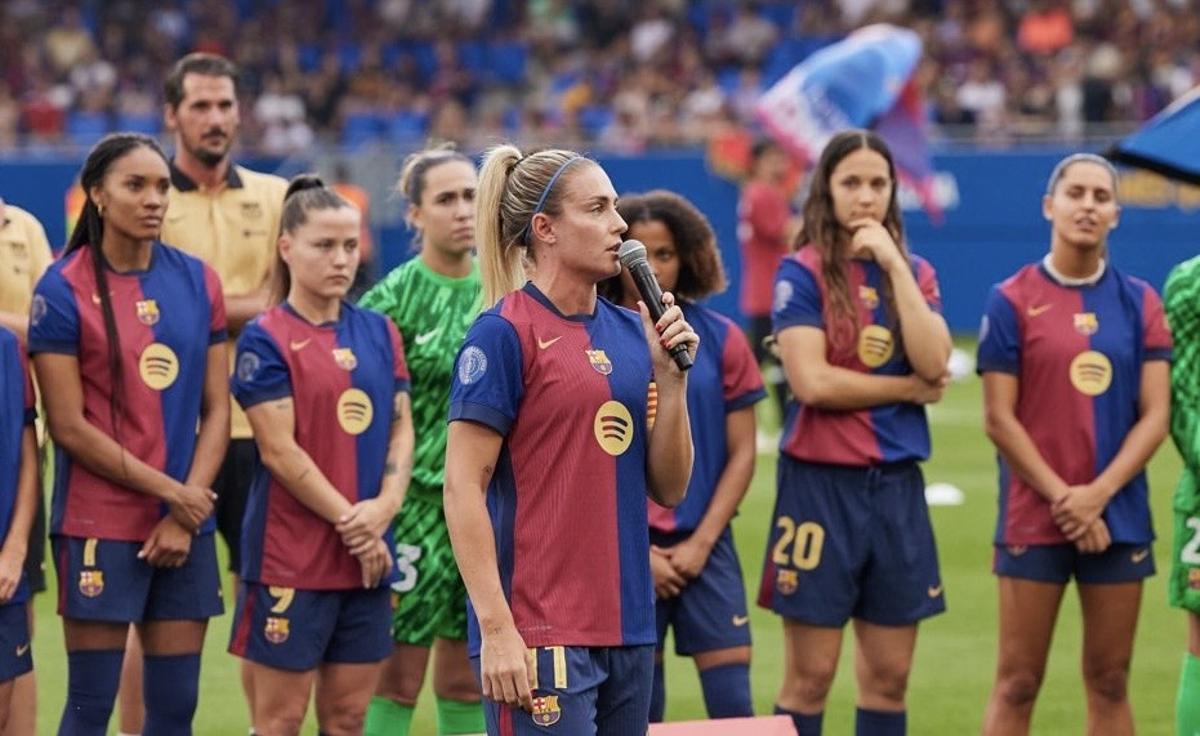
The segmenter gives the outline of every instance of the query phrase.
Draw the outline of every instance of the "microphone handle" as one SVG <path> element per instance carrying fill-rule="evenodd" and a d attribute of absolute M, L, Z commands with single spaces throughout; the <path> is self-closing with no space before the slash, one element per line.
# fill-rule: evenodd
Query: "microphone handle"
<path fill-rule="evenodd" d="M 630 274 L 643 301 L 646 305 L 653 321 L 657 322 L 665 312 L 666 308 L 662 301 L 662 290 L 647 263 L 643 261 L 629 268 Z M 688 371 L 693 365 L 692 357 L 687 351 L 687 344 L 679 344 L 670 349 L 670 353 L 680 371 Z"/>

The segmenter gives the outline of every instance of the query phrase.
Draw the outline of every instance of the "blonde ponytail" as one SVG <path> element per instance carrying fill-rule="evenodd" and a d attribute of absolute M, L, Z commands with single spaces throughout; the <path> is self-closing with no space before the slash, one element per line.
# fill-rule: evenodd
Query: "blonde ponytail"
<path fill-rule="evenodd" d="M 486 152 L 480 173 L 476 202 L 476 231 L 478 259 L 483 287 L 484 309 L 492 307 L 507 294 L 521 287 L 526 280 L 522 249 L 535 244 L 530 231 L 533 216 L 538 213 L 554 216 L 561 214 L 562 193 L 571 174 L 578 166 L 570 166 L 577 160 L 594 164 L 571 150 L 551 149 L 525 155 L 512 144 L 500 144 Z M 537 262 L 529 252 L 529 261 Z"/>

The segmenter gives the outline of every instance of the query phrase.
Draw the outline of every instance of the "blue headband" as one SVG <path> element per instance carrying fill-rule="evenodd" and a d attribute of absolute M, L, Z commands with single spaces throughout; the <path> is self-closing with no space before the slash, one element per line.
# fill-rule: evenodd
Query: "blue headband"
<path fill-rule="evenodd" d="M 581 156 L 574 156 L 563 163 L 552 176 L 542 193 L 533 212 L 531 213 L 530 220 L 522 231 L 522 241 L 528 246 L 532 225 L 532 217 L 539 213 L 541 213 L 549 194 L 560 176 L 572 163 L 581 159 Z"/>

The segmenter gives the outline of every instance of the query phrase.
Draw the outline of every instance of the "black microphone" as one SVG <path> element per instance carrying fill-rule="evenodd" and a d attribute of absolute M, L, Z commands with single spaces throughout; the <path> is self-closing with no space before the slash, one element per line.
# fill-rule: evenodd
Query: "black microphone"
<path fill-rule="evenodd" d="M 662 291 L 648 262 L 646 248 L 640 241 L 631 239 L 623 242 L 618 251 L 619 260 L 628 271 L 634 282 L 642 300 L 646 304 L 652 320 L 656 323 L 667 310 L 662 301 Z M 693 361 L 684 342 L 670 349 L 670 353 L 680 371 L 687 371 L 692 367 Z"/>

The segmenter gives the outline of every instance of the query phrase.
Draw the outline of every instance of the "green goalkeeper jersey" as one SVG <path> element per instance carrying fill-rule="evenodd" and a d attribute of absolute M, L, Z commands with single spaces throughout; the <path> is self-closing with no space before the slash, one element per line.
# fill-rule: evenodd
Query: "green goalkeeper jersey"
<path fill-rule="evenodd" d="M 361 298 L 360 305 L 388 316 L 400 330 L 411 380 L 412 411 L 415 439 L 413 479 L 407 494 L 440 504 L 444 473 L 449 396 L 455 359 L 462 342 L 481 306 L 481 282 L 477 264 L 473 263 L 469 276 L 455 279 L 436 273 L 423 263 L 420 257 L 414 257 L 391 272 Z"/>
<path fill-rule="evenodd" d="M 1195 257 L 1176 266 L 1169 275 L 1164 288 L 1164 307 L 1174 340 L 1173 361 L 1171 372 L 1172 407 L 1170 427 L 1172 437 L 1183 459 L 1185 468 L 1176 491 L 1174 508 L 1189 510 L 1200 508 L 1200 492 L 1196 478 L 1200 470 L 1200 257 Z"/>

